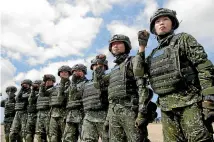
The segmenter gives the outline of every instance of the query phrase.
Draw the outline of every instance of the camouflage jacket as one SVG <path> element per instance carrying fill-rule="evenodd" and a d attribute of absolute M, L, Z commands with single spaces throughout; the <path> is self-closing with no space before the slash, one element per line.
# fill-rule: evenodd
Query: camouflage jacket
<path fill-rule="evenodd" d="M 193 86 L 193 87 L 198 89 L 197 93 L 194 91 L 188 90 L 178 93 L 173 93 L 161 96 L 159 96 L 158 101 L 158 103 L 163 111 L 169 111 L 173 109 L 173 108 L 184 107 L 200 101 L 202 100 L 202 94 L 205 95 L 209 95 L 214 94 L 214 92 L 212 91 L 205 91 L 208 89 L 213 88 L 212 81 L 212 73 L 214 68 L 212 62 L 207 59 L 207 55 L 205 52 L 203 47 L 197 41 L 194 37 L 189 34 L 185 33 L 181 33 L 179 38 L 176 40 L 178 40 L 174 46 L 178 45 L 179 49 L 179 56 L 180 62 L 185 62 L 187 59 L 189 63 L 190 62 L 197 72 L 198 79 L 198 83 L 200 87 Z M 159 44 L 157 48 L 153 49 L 153 51 L 166 47 L 170 44 L 171 39 L 173 38 L 174 34 L 173 34 L 161 40 L 159 40 Z M 147 64 L 149 59 L 152 57 L 148 56 L 145 62 L 142 62 L 143 64 Z M 147 71 L 148 75 L 150 75 L 149 69 L 149 66 L 144 70 Z"/>
<path fill-rule="evenodd" d="M 146 88 L 145 84 L 144 71 L 144 65 L 141 63 L 143 62 L 145 58 L 145 54 L 143 53 L 138 53 L 137 55 L 131 58 L 130 64 L 128 64 L 127 69 L 127 74 L 134 77 L 137 85 L 137 88 L 138 94 L 137 94 L 139 98 L 139 105 L 143 104 L 144 100 L 142 97 L 144 93 Z M 99 89 L 102 85 L 102 84 L 109 85 L 109 81 L 111 73 L 100 76 L 98 73 L 94 72 L 94 76 L 93 78 L 94 82 L 94 86 Z M 120 64 L 118 65 L 114 65 L 116 66 L 120 66 Z M 111 102 L 108 103 L 111 104 Z"/>

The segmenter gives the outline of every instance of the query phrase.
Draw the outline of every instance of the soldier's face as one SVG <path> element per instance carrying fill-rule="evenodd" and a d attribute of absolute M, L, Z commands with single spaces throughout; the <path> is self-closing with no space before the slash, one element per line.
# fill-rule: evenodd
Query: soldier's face
<path fill-rule="evenodd" d="M 123 53 L 125 53 L 125 46 L 123 42 L 121 41 L 116 41 L 112 43 L 111 44 L 112 53 L 115 55 L 117 55 Z"/>
<path fill-rule="evenodd" d="M 65 78 L 69 78 L 69 73 L 66 71 L 61 71 L 60 73 L 60 77 Z"/>
<path fill-rule="evenodd" d="M 84 74 L 82 70 L 74 70 L 73 73 L 74 74 L 78 77 L 83 77 L 84 75 Z"/>
<path fill-rule="evenodd" d="M 45 85 L 46 87 L 51 86 L 53 86 L 54 82 L 51 80 L 47 80 L 45 83 Z"/>
<path fill-rule="evenodd" d="M 166 16 L 162 16 L 158 18 L 155 22 L 155 31 L 157 35 L 163 35 L 170 32 L 172 29 L 172 22 L 170 18 Z"/>

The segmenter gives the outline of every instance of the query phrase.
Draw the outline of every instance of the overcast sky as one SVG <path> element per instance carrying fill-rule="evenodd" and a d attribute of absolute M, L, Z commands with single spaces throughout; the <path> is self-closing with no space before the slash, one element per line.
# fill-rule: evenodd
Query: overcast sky
<path fill-rule="evenodd" d="M 110 69 L 114 65 L 112 56 L 108 50 L 108 41 L 113 34 L 124 34 L 130 37 L 132 44 L 132 48 L 131 55 L 135 55 L 138 49 L 137 32 L 143 29 L 149 29 L 149 20 L 154 11 L 161 7 L 165 7 L 176 10 L 178 19 L 181 23 L 176 33 L 181 32 L 185 32 L 193 35 L 204 47 L 210 60 L 214 63 L 214 17 L 213 19 L 214 7 L 213 0 L 208 0 L 204 1 L 200 0 L 16 0 L 2 0 L 1 3 L 1 65 L 1 86 L 0 91 L 5 99 L 5 88 L 9 85 L 14 85 L 19 88 L 20 82 L 24 79 L 30 79 L 32 80 L 41 79 L 44 74 L 49 73 L 56 75 L 58 82 L 57 70 L 60 66 L 65 65 L 72 66 L 77 63 L 82 63 L 88 66 L 88 73 L 87 77 L 91 78 L 91 73 L 89 69 L 91 59 L 97 54 L 102 53 L 106 54 L 109 60 Z M 146 53 L 147 56 L 155 46 L 156 48 L 157 42 L 154 35 L 151 35 Z M 155 101 L 157 97 L 153 99 Z"/>

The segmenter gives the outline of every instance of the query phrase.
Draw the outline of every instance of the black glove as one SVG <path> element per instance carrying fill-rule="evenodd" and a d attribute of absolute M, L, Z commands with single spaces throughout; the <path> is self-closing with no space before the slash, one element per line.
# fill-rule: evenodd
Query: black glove
<path fill-rule="evenodd" d="M 77 83 L 77 82 L 79 78 L 80 77 L 74 74 L 72 76 L 72 83 L 75 83 L 73 84 Z"/>
<path fill-rule="evenodd" d="M 140 47 L 141 45 L 146 46 L 147 46 L 147 43 L 150 35 L 149 32 L 148 32 L 145 30 L 141 31 L 139 31 L 138 34 L 138 39 Z"/>
<path fill-rule="evenodd" d="M 97 74 L 97 78 L 99 79 L 103 76 L 101 75 L 104 75 L 105 71 L 102 66 L 98 66 L 95 70 L 96 74 Z"/>

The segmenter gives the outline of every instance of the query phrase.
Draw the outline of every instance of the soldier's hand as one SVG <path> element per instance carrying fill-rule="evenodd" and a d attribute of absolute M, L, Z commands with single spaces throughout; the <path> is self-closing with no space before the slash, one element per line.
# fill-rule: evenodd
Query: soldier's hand
<path fill-rule="evenodd" d="M 74 84 L 78 82 L 77 81 L 79 77 L 74 73 L 72 76 L 72 79 L 71 79 Z"/>
<path fill-rule="evenodd" d="M 102 54 L 100 54 L 95 57 L 98 59 L 106 60 L 106 55 Z"/>
<path fill-rule="evenodd" d="M 144 30 L 138 32 L 138 37 L 139 45 L 142 46 L 146 47 L 147 45 L 150 34 L 148 31 Z"/>

